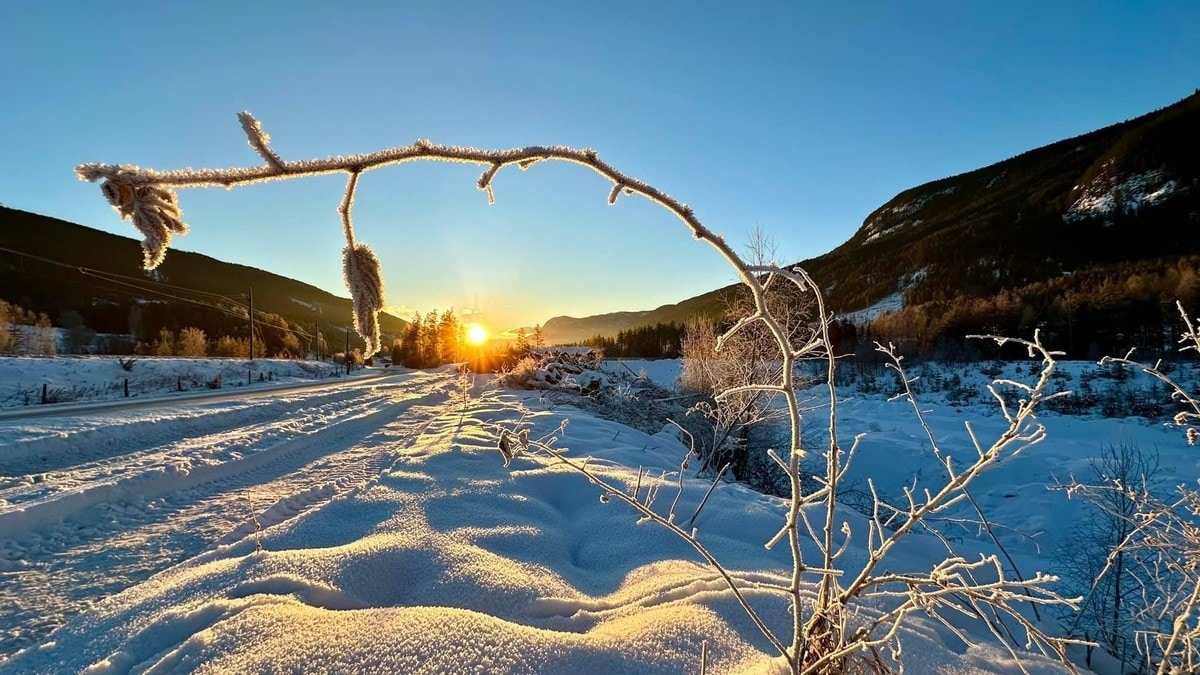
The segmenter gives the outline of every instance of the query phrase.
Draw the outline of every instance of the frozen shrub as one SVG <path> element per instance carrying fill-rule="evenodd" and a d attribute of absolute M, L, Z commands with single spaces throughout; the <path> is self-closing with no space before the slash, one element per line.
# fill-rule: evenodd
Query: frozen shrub
<path fill-rule="evenodd" d="M 177 354 L 182 357 L 201 358 L 205 356 L 207 351 L 207 342 L 205 333 L 202 329 L 191 327 L 187 327 L 180 330 L 177 341 Z"/>

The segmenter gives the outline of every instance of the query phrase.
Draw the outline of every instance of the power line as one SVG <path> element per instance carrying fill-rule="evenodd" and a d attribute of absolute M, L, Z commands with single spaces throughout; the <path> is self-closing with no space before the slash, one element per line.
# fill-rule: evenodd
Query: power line
<path fill-rule="evenodd" d="M 21 251 L 0 246 L 0 251 L 35 260 L 48 264 L 73 270 L 83 275 L 101 279 L 110 283 L 131 288 L 141 293 L 193 304 L 215 310 L 229 316 L 243 320 L 247 320 L 249 316 L 249 307 L 228 296 L 154 280 L 133 277 L 68 263 Z M 185 297 L 154 288 L 153 286 L 220 299 L 246 311 L 244 314 L 232 311 L 226 307 L 197 299 Z M 307 340 L 315 340 L 316 336 L 309 333 L 301 327 L 294 328 L 289 325 L 279 326 L 259 318 L 260 322 L 279 330 L 287 332 Z M 53 279 L 53 277 L 25 270 L 22 265 L 21 273 Z M 111 290 L 138 297 L 131 291 L 114 288 Z M 255 317 L 262 317 L 271 313 L 256 310 Z"/>
<path fill-rule="evenodd" d="M 147 283 L 174 289 L 228 300 L 244 307 L 227 296 L 211 292 L 170 284 L 163 282 L 125 275 L 68 263 L 5 247 L 0 247 L 0 251 L 4 251 L 57 266 L 76 270 L 84 274 L 95 276 L 108 280 L 125 279 L 132 282 Z"/>

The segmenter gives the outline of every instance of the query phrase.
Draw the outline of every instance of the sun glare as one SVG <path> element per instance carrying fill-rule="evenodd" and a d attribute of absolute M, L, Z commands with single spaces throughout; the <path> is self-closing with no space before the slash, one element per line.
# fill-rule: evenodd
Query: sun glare
<path fill-rule="evenodd" d="M 467 324 L 467 330 L 466 337 L 468 342 L 472 344 L 478 345 L 482 344 L 488 340 L 488 333 L 485 327 L 477 323 Z"/>

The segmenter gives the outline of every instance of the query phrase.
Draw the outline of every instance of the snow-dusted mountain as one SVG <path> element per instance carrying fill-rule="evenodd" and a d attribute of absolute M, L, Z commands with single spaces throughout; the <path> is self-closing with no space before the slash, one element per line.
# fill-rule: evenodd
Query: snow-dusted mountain
<path fill-rule="evenodd" d="M 1150 310 L 1177 297 L 1187 302 L 1200 294 L 1195 278 L 1200 264 L 1200 238 L 1191 235 L 1200 222 L 1200 90 L 1183 100 L 1140 117 L 1035 149 L 986 167 L 905 190 L 870 214 L 851 239 L 827 254 L 801 263 L 825 289 L 830 306 L 842 316 L 875 318 L 883 311 L 928 306 L 918 321 L 931 322 L 933 316 L 957 316 L 964 331 L 989 326 L 1020 330 L 1039 322 L 1064 333 L 1074 329 L 1079 307 L 1104 317 L 1121 332 L 1151 331 L 1153 321 L 1169 320 L 1172 314 Z M 546 323 L 548 339 L 560 339 L 585 325 L 589 334 L 612 333 L 627 326 L 629 316 L 603 315 L 580 319 L 557 317 Z M 644 323 L 683 319 L 691 313 L 719 311 L 723 289 L 636 315 Z M 1001 311 L 982 316 L 977 303 L 1006 293 L 1014 295 Z M 1069 311 L 1055 305 L 1067 296 L 1076 298 Z M 1143 281 L 1127 289 L 1129 278 L 1140 275 Z M 931 335 L 950 327 L 930 325 Z M 1109 286 L 1102 299 L 1094 289 Z"/>

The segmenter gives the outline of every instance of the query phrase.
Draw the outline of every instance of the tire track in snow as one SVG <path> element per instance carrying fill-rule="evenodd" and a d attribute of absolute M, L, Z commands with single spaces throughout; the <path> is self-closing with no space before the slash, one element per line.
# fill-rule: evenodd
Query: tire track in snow
<path fill-rule="evenodd" d="M 296 392 L 291 388 L 274 392 L 259 392 L 254 396 L 233 400 L 223 396 L 218 400 L 162 401 L 157 409 L 143 412 L 145 405 L 129 405 L 110 412 L 83 411 L 42 421 L 0 420 L 0 490 L 11 487 L 18 478 L 35 468 L 42 473 L 68 470 L 80 464 L 132 454 L 186 438 L 195 438 L 272 420 L 297 411 L 298 406 L 315 409 L 356 397 L 361 391 L 392 386 L 406 386 L 410 382 L 428 377 L 427 373 L 405 373 L 405 380 L 392 377 L 385 381 L 376 378 L 331 382 L 321 386 L 309 385 Z"/>
<path fill-rule="evenodd" d="M 56 627 L 86 607 L 150 577 L 157 572 L 215 546 L 231 544 L 253 533 L 252 516 L 265 527 L 283 522 L 351 490 L 376 477 L 394 461 L 394 448 L 411 442 L 450 402 L 451 375 L 436 373 L 413 378 L 400 386 L 364 388 L 342 402 L 344 411 L 335 423 L 281 434 L 262 434 L 260 428 L 222 434 L 222 442 L 244 448 L 239 457 L 215 464 L 200 464 L 184 474 L 134 474 L 122 490 L 121 481 L 88 487 L 54 496 L 24 517 L 24 534 L 8 535 L 19 530 L 15 516 L 7 526 L 0 517 L 0 668 L 8 655 L 46 636 Z"/>

